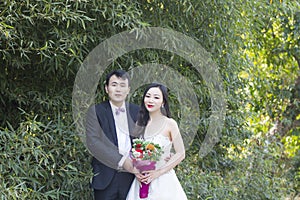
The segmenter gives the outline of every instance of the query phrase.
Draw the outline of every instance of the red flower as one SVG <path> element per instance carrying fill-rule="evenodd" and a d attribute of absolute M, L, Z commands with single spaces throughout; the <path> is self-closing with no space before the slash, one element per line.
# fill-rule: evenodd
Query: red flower
<path fill-rule="evenodd" d="M 136 149 L 136 151 L 140 153 L 140 154 L 139 158 L 143 158 L 143 150 L 141 149 Z"/>
<path fill-rule="evenodd" d="M 162 152 L 161 148 L 158 144 L 154 144 L 153 142 L 142 140 L 144 139 L 134 139 L 132 148 L 131 153 L 133 159 L 142 160 L 158 161 L 160 156 L 161 156 Z"/>

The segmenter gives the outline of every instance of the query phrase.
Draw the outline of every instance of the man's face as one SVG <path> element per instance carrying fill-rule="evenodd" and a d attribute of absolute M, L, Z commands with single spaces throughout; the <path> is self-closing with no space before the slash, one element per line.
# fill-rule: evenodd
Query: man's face
<path fill-rule="evenodd" d="M 115 76 L 117 75 L 113 75 L 109 80 L 109 84 L 105 86 L 106 93 L 108 94 L 109 98 L 112 103 L 113 104 L 118 107 L 122 106 L 122 105 L 126 98 L 129 93 L 130 89 L 129 85 L 128 84 L 128 79 L 123 79 L 120 77 Z"/>

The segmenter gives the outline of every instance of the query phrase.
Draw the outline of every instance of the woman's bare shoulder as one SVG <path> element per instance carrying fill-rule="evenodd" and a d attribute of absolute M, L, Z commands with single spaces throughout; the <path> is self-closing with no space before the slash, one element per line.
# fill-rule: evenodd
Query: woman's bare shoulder
<path fill-rule="evenodd" d="M 177 121 L 176 120 L 172 118 L 168 118 L 167 121 L 170 127 L 171 126 L 178 126 Z"/>

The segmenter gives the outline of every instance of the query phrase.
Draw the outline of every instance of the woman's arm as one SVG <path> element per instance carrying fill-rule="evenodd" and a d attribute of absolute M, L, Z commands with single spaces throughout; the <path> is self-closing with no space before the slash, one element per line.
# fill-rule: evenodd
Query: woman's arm
<path fill-rule="evenodd" d="M 176 121 L 172 119 L 169 119 L 168 124 L 169 136 L 173 144 L 174 150 L 175 150 L 175 154 L 171 156 L 168 162 L 163 166 L 159 169 L 151 171 L 147 171 L 145 176 L 143 177 L 142 181 L 145 182 L 150 182 L 154 179 L 169 171 L 179 164 L 185 157 L 185 150 L 183 141 Z"/>
<path fill-rule="evenodd" d="M 180 133 L 179 128 L 176 121 L 170 118 L 168 122 L 169 136 L 173 144 L 174 150 L 175 150 L 175 154 L 171 156 L 168 162 L 158 170 L 162 174 L 163 174 L 174 168 L 176 166 L 185 158 L 185 149 L 182 137 Z"/>

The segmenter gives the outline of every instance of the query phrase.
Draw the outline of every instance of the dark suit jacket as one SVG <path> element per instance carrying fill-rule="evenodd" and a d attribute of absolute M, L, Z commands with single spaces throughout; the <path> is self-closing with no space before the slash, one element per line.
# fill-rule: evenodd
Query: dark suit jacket
<path fill-rule="evenodd" d="M 92 163 L 93 170 L 94 174 L 92 181 L 91 187 L 95 189 L 102 190 L 106 188 L 109 184 L 113 178 L 116 173 L 118 173 L 118 164 L 122 157 L 118 150 L 118 144 L 115 123 L 113 115 L 110 104 L 108 101 L 103 102 L 103 103 L 91 106 L 87 114 L 86 125 L 86 143 L 89 150 L 93 156 Z M 128 123 L 129 132 L 131 132 L 137 119 L 137 116 L 139 108 L 137 105 L 133 104 L 126 103 L 126 109 L 127 113 Z M 129 174 L 131 178 L 128 180 L 124 180 L 124 184 L 130 184 L 133 179 L 133 175 Z"/>

